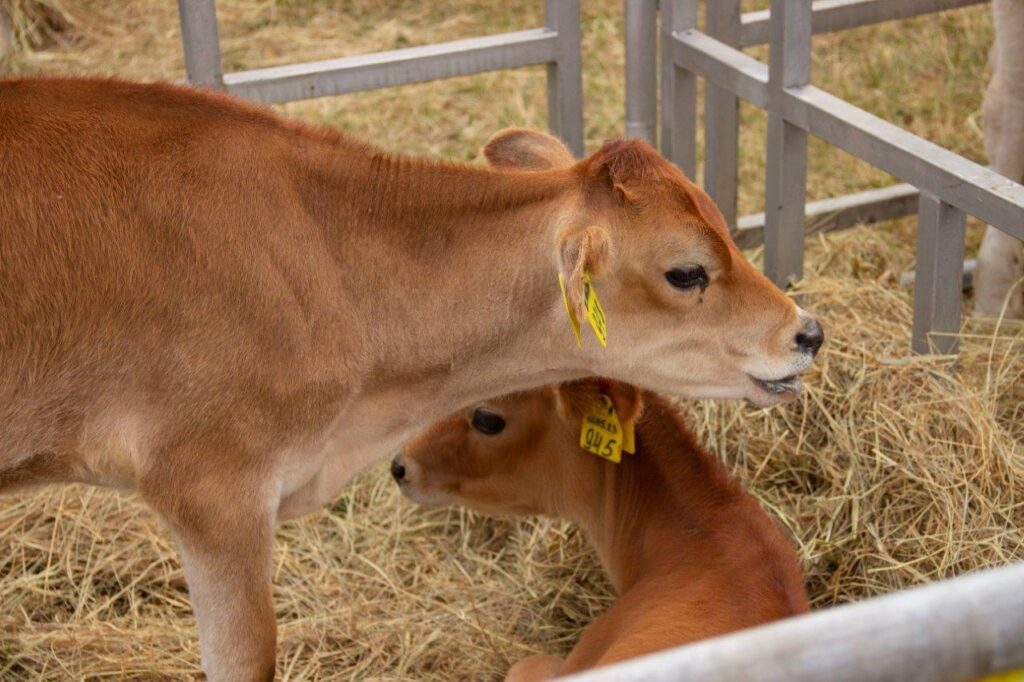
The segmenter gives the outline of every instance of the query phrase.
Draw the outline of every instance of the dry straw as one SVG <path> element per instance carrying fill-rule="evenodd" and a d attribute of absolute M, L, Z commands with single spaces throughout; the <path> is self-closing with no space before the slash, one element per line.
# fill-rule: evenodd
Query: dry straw
<path fill-rule="evenodd" d="M 0 58 L 9 52 L 34 53 L 38 50 L 54 46 L 70 47 L 76 38 L 87 33 L 95 34 L 98 27 L 91 22 L 89 13 L 85 11 L 69 0 L 5 0 L 0 5 Z"/>
<path fill-rule="evenodd" d="M 796 404 L 763 411 L 739 404 L 684 404 L 700 434 L 789 530 L 801 554 L 815 606 L 824 607 L 1024 557 L 1024 324 L 970 321 L 963 331 L 959 360 L 909 356 L 910 293 L 898 288 L 898 275 L 913 265 L 913 221 L 811 240 L 808 277 L 794 293 L 821 317 L 829 338 L 804 396 Z M 329 510 L 280 528 L 275 559 L 276 602 L 280 624 L 279 675 L 284 679 L 499 679 L 512 661 L 534 652 L 565 650 L 612 597 L 591 553 L 574 529 L 545 520 L 492 520 L 455 510 L 423 510 L 403 501 L 380 466 L 350 485 Z M 161 525 L 131 496 L 70 486 L 0 498 L 0 680 L 179 679 L 197 674 L 198 653 L 186 589 L 173 546 Z M 990 29 L 983 9 L 854 32 L 816 42 L 816 79 L 938 140 L 978 155 L 981 139 L 961 122 L 975 120 Z M 539 24 L 539 2 L 448 3 L 237 0 L 219 3 L 230 68 L 384 48 Z M 504 124 L 544 124 L 541 74 L 532 70 L 288 106 L 292 114 L 349 128 L 395 149 L 468 157 L 487 135 Z M 179 77 L 182 70 L 173 3 L 163 0 L 86 0 L 73 6 L 103 31 L 63 37 L 1 62 L 16 72 L 59 71 Z M 621 20 L 619 0 L 585 2 L 589 145 L 613 135 L 621 123 Z M 811 149 L 812 190 L 820 197 L 884 182 L 886 178 L 843 156 Z M 756 207 L 762 151 L 744 142 L 744 203 Z M 746 111 L 745 140 L 763 124 Z M 943 104 L 919 94 L 937 92 L 947 93 Z"/>

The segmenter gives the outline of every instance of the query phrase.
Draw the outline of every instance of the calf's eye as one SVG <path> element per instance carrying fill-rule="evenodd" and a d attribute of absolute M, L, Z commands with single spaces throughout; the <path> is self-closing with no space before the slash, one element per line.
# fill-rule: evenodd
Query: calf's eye
<path fill-rule="evenodd" d="M 710 280 L 704 268 L 700 266 L 689 266 L 687 267 L 673 268 L 665 273 L 666 280 L 674 287 L 683 290 L 687 290 L 699 287 L 702 291 L 708 287 Z"/>
<path fill-rule="evenodd" d="M 471 421 L 472 427 L 477 431 L 486 435 L 496 435 L 504 429 L 505 425 L 505 420 L 500 415 L 482 408 L 478 408 L 473 413 Z"/>

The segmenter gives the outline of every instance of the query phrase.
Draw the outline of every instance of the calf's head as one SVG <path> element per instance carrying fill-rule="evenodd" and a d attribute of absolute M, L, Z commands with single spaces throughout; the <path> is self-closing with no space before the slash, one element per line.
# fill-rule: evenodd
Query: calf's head
<path fill-rule="evenodd" d="M 602 478 L 594 474 L 606 463 L 599 457 L 582 451 L 579 444 L 583 414 L 599 400 L 601 392 L 611 398 L 621 423 L 634 422 L 642 408 L 640 393 L 630 385 L 587 379 L 551 387 L 545 387 L 480 403 L 444 418 L 407 444 L 392 462 L 392 474 L 406 496 L 422 504 L 437 505 L 458 504 L 491 514 L 541 514 L 572 518 L 572 508 L 602 494 Z"/>
<path fill-rule="evenodd" d="M 794 397 L 802 388 L 797 376 L 811 365 L 824 337 L 821 326 L 749 263 L 733 241 L 720 211 L 706 194 L 645 142 L 632 139 L 610 142 L 588 158 L 577 162 L 559 140 L 537 131 L 511 129 L 498 133 L 485 147 L 484 154 L 493 166 L 515 172 L 563 169 L 576 174 L 580 188 L 578 204 L 559 227 L 553 257 L 565 284 L 567 303 L 580 320 L 586 320 L 585 273 L 589 275 L 607 320 L 609 349 L 602 351 L 592 337 L 584 341 L 587 370 L 652 389 L 697 398 L 746 398 L 763 406 Z"/>

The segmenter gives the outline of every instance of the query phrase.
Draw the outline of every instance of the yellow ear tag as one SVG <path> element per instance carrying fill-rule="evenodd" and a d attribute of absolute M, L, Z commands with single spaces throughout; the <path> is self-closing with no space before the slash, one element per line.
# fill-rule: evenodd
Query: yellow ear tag
<path fill-rule="evenodd" d="M 600 394 L 600 401 L 593 404 L 583 416 L 580 438 L 580 447 L 584 450 L 616 463 L 621 462 L 622 442 L 622 429 L 613 404 L 608 395 Z"/>
<path fill-rule="evenodd" d="M 595 290 L 588 272 L 584 271 L 582 278 L 584 289 L 584 299 L 587 319 L 602 347 L 607 347 L 607 331 L 605 315 L 597 298 Z"/>
<path fill-rule="evenodd" d="M 634 422 L 628 421 L 622 425 L 622 451 L 632 454 L 635 454 L 635 439 Z"/>
<path fill-rule="evenodd" d="M 569 302 L 566 292 L 563 275 L 559 274 L 558 279 L 565 307 L 578 347 L 582 349 L 582 345 L 579 321 Z"/>

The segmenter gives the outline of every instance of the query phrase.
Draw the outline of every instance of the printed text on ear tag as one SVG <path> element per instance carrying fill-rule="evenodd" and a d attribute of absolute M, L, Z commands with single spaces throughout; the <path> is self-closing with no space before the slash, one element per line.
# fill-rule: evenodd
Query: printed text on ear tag
<path fill-rule="evenodd" d="M 597 298 L 595 290 L 588 272 L 584 271 L 582 278 L 584 289 L 584 299 L 587 318 L 596 336 L 602 347 L 607 347 L 607 331 L 605 315 Z"/>
<path fill-rule="evenodd" d="M 580 330 L 580 324 L 578 319 L 569 302 L 566 292 L 563 275 L 559 274 L 558 279 L 563 300 L 565 307 L 578 347 L 582 349 L 582 344 Z"/>
<path fill-rule="evenodd" d="M 600 400 L 592 404 L 583 417 L 580 438 L 580 446 L 584 450 L 616 463 L 621 462 L 622 442 L 622 429 L 613 404 L 608 395 L 600 394 Z"/>
<path fill-rule="evenodd" d="M 628 421 L 621 425 L 622 429 L 622 450 L 633 455 L 635 452 L 635 437 L 634 424 L 632 421 Z"/>

